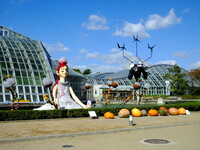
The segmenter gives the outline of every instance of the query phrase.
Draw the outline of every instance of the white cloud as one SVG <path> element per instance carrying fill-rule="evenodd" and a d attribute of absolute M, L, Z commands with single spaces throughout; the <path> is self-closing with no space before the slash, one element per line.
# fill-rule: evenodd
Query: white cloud
<path fill-rule="evenodd" d="M 142 19 L 136 24 L 129 22 L 125 22 L 124 25 L 121 29 L 117 29 L 116 32 L 112 35 L 119 36 L 125 36 L 123 37 L 132 36 L 133 34 L 137 34 L 140 38 L 146 38 L 150 36 L 148 32 L 146 31 L 150 30 L 154 30 L 162 28 L 165 28 L 170 26 L 181 22 L 181 18 L 177 18 L 175 12 L 174 14 L 174 9 L 171 9 L 168 14 L 164 17 L 160 16 L 161 15 L 155 14 L 149 15 L 148 19 L 146 21 Z"/>
<path fill-rule="evenodd" d="M 189 57 L 189 53 L 185 51 L 178 51 L 174 53 L 173 56 L 185 59 Z"/>
<path fill-rule="evenodd" d="M 56 42 L 58 43 L 52 44 L 43 43 L 46 49 L 50 52 L 63 51 L 68 52 L 72 51 L 70 49 L 60 42 Z"/>
<path fill-rule="evenodd" d="M 23 3 L 31 1 L 32 0 L 7 0 L 12 4 L 19 3 Z"/>
<path fill-rule="evenodd" d="M 166 64 L 173 65 L 177 64 L 175 60 L 167 60 L 163 61 L 160 61 L 155 64 Z"/>
<path fill-rule="evenodd" d="M 101 16 L 94 15 L 90 15 L 89 17 L 89 21 L 86 23 L 82 23 L 82 26 L 88 29 L 89 30 L 106 30 L 110 28 L 107 26 L 107 19 L 105 17 Z"/>
<path fill-rule="evenodd" d="M 69 68 L 74 69 L 80 69 L 81 71 L 85 71 L 83 70 L 90 68 L 88 66 L 82 65 L 76 65 L 74 66 L 70 65 Z"/>
<path fill-rule="evenodd" d="M 195 69 L 200 68 L 200 61 L 198 61 L 194 63 L 190 66 L 191 69 Z"/>
<path fill-rule="evenodd" d="M 144 38 L 149 37 L 149 35 L 146 31 L 144 25 L 142 23 L 134 24 L 129 22 L 125 22 L 124 27 L 122 29 L 118 29 L 114 34 L 116 36 L 122 36 L 126 37 L 131 36 L 134 34 L 136 34 L 140 36 L 138 37 Z"/>
<path fill-rule="evenodd" d="M 92 73 L 101 72 L 101 73 L 106 72 L 115 72 L 120 71 L 127 68 L 122 67 L 124 66 L 122 65 L 115 65 L 117 66 L 111 65 L 105 65 L 91 64 L 90 69 L 91 67 Z"/>
<path fill-rule="evenodd" d="M 87 52 L 87 50 L 86 49 L 83 49 L 79 50 L 79 54 L 80 52 L 82 54 Z"/>
<path fill-rule="evenodd" d="M 127 59 L 123 58 L 122 52 L 119 50 L 114 48 L 109 51 L 112 53 L 106 54 L 102 54 L 98 52 L 87 53 L 86 56 L 87 59 L 92 59 L 99 60 L 103 62 L 105 62 L 111 64 L 119 64 L 125 61 Z M 137 60 L 137 59 L 133 54 L 132 52 L 126 51 L 125 52 L 125 56 L 134 62 L 138 61 Z"/>
<path fill-rule="evenodd" d="M 183 10 L 182 13 L 187 13 L 191 10 L 187 8 Z"/>
<path fill-rule="evenodd" d="M 171 9 L 168 14 L 168 15 L 164 17 L 160 17 L 162 16 L 156 14 L 150 15 L 149 16 L 149 17 L 145 24 L 146 29 L 151 30 L 153 30 L 161 28 L 165 28 L 174 24 L 180 23 L 181 22 L 181 18 L 177 18 L 174 12 L 174 9 Z"/>

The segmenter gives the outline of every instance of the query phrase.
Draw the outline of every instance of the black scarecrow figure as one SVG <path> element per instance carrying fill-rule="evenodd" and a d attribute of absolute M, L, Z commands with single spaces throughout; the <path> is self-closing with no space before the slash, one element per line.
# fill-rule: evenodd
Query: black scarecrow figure
<path fill-rule="evenodd" d="M 149 74 L 146 70 L 147 70 L 147 67 L 144 66 L 144 62 L 151 58 L 152 57 L 153 49 L 155 46 L 155 45 L 151 47 L 148 43 L 148 47 L 151 51 L 151 53 L 149 57 L 143 61 L 142 61 L 140 57 L 138 57 L 137 47 L 137 43 L 141 41 L 138 39 L 138 35 L 136 38 L 133 34 L 133 42 L 136 42 L 136 56 L 139 60 L 139 62 L 138 63 L 134 63 L 124 55 L 124 51 L 126 50 L 125 45 L 124 43 L 123 46 L 121 46 L 117 43 L 118 48 L 122 49 L 123 55 L 124 58 L 131 62 L 130 68 L 128 76 L 128 78 L 130 81 L 133 77 L 134 75 L 135 81 L 134 85 L 133 83 L 133 88 L 134 88 L 133 92 L 131 96 L 127 98 L 125 102 L 119 105 L 125 105 L 131 98 L 137 99 L 137 105 L 139 105 L 141 101 L 141 99 L 145 92 L 150 86 L 148 83 L 146 83 L 142 86 L 141 81 L 141 75 L 145 81 L 148 77 L 148 73 Z M 142 91 L 141 88 L 142 87 L 143 87 Z"/>
<path fill-rule="evenodd" d="M 143 61 L 141 59 L 138 55 L 137 48 L 137 43 L 141 41 L 138 39 L 138 35 L 136 38 L 133 33 L 133 37 L 134 41 L 132 42 L 136 42 L 136 56 L 139 60 L 139 62 L 135 64 L 129 59 L 124 55 L 124 50 L 126 50 L 125 45 L 124 43 L 123 46 L 120 46 L 117 42 L 118 48 L 121 48 L 123 52 L 123 57 L 128 60 L 128 61 L 132 63 L 130 66 L 129 75 L 128 73 L 128 78 L 130 81 L 133 77 L 134 76 L 136 83 L 140 77 L 141 79 L 141 74 L 145 80 L 148 78 L 148 72 L 146 71 L 147 69 L 148 68 L 144 66 L 144 62 L 151 58 L 152 57 L 153 49 L 155 46 L 155 45 L 151 47 L 148 43 L 148 47 L 151 51 L 150 57 L 149 57 Z"/>

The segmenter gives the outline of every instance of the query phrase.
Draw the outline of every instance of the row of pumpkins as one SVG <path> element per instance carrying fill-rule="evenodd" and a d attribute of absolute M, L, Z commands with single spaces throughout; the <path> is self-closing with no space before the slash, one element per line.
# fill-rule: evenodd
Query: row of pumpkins
<path fill-rule="evenodd" d="M 168 109 L 165 107 L 161 107 L 157 110 L 155 109 L 151 109 L 147 111 L 145 109 L 141 110 L 140 110 L 136 108 L 135 108 L 130 111 L 127 109 L 122 109 L 118 112 L 118 116 L 121 118 L 125 118 L 129 117 L 130 114 L 133 114 L 131 115 L 135 117 L 148 116 L 146 115 L 151 116 L 156 116 L 160 115 L 160 116 L 177 115 L 185 115 L 186 113 L 186 109 L 182 107 L 178 109 L 174 108 L 173 107 Z M 114 118 L 114 114 L 110 112 L 106 112 L 104 115 L 105 118 L 108 119 L 112 119 Z"/>

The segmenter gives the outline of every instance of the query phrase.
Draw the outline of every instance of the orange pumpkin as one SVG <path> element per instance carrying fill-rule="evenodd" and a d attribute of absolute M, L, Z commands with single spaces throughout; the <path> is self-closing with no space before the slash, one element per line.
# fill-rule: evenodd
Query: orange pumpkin
<path fill-rule="evenodd" d="M 148 111 L 148 115 L 151 116 L 158 116 L 158 111 L 155 109 L 151 109 Z"/>
<path fill-rule="evenodd" d="M 178 114 L 183 115 L 187 114 L 186 113 L 186 110 L 185 109 L 181 107 L 181 108 L 178 109 Z"/>
<path fill-rule="evenodd" d="M 140 110 L 136 108 L 135 108 L 131 110 L 132 115 L 135 117 L 141 117 L 141 115 L 142 115 Z"/>
<path fill-rule="evenodd" d="M 177 109 L 172 107 L 172 108 L 169 109 L 169 114 L 172 115 L 178 115 L 179 114 Z"/>
<path fill-rule="evenodd" d="M 104 115 L 105 118 L 108 119 L 114 119 L 114 114 L 110 112 L 106 112 Z"/>
<path fill-rule="evenodd" d="M 86 89 L 90 89 L 90 86 L 89 85 L 85 85 L 84 88 Z"/>
<path fill-rule="evenodd" d="M 116 88 L 118 85 L 116 82 L 112 82 L 112 87 Z"/>
<path fill-rule="evenodd" d="M 140 87 L 140 83 L 139 82 L 135 82 L 133 85 L 134 90 L 135 89 L 139 89 Z"/>
<path fill-rule="evenodd" d="M 125 118 L 129 117 L 130 113 L 131 112 L 127 109 L 122 109 L 118 112 L 118 116 L 121 118 Z"/>

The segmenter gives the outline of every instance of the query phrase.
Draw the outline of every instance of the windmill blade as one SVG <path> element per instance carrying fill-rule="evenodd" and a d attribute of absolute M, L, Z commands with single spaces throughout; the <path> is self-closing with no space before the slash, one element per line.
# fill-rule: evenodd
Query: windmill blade
<path fill-rule="evenodd" d="M 124 43 L 122 48 L 126 50 L 125 45 L 125 43 Z"/>
<path fill-rule="evenodd" d="M 118 42 L 117 44 L 118 48 L 121 48 Z"/>
<path fill-rule="evenodd" d="M 138 34 L 136 38 L 134 34 L 133 35 L 133 36 L 134 41 L 132 42 L 140 42 L 139 38 L 138 40 Z"/>
<path fill-rule="evenodd" d="M 149 57 L 143 61 L 143 63 L 148 60 L 152 57 L 153 49 L 155 46 L 155 45 L 151 47 L 148 42 L 148 47 L 151 51 L 151 53 L 150 57 Z"/>

